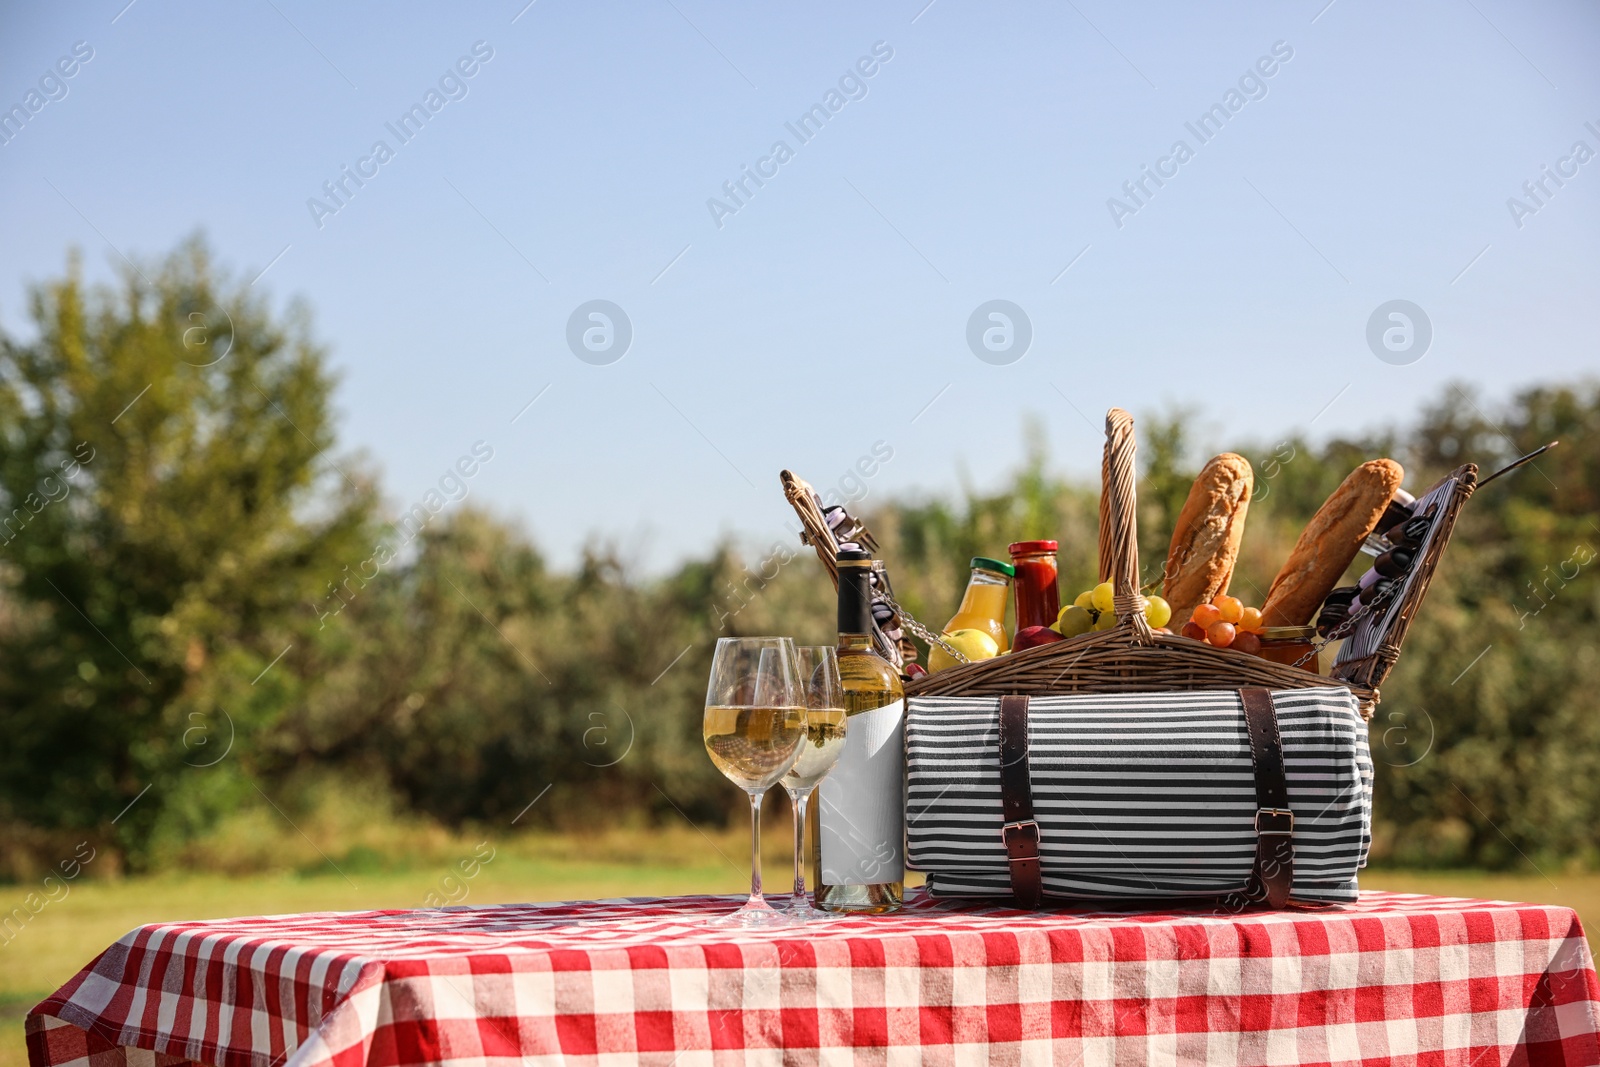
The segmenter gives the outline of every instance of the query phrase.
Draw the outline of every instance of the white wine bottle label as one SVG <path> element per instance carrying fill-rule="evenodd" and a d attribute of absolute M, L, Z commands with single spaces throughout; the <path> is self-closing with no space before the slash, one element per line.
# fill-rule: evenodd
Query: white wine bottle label
<path fill-rule="evenodd" d="M 849 716 L 843 755 L 818 788 L 818 823 L 822 882 L 831 885 L 869 885 L 904 881 L 904 751 L 903 738 L 904 700 L 897 700 L 889 705 Z"/>

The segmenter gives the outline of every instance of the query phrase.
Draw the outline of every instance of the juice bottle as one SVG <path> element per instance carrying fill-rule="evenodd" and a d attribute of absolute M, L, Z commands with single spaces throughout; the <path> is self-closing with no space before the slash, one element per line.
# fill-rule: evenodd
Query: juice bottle
<path fill-rule="evenodd" d="M 994 639 L 1002 654 L 1010 650 L 1010 639 L 1005 620 L 1011 581 L 1016 569 L 1010 564 L 984 557 L 975 557 L 970 561 L 971 575 L 957 612 L 951 618 L 944 628 L 946 633 L 965 628 L 976 629 L 986 633 Z"/>

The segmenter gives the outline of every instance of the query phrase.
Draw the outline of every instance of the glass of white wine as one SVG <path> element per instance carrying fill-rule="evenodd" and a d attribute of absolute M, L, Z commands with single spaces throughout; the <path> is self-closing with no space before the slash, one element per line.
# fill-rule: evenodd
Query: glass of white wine
<path fill-rule="evenodd" d="M 768 904 L 762 894 L 760 838 L 760 812 L 764 792 L 779 781 L 795 762 L 807 737 L 807 707 L 793 640 L 783 637 L 719 638 L 715 650 L 707 693 L 703 735 L 709 755 L 721 772 L 750 795 L 752 826 L 752 881 L 750 898 L 740 910 L 711 921 L 712 925 L 750 927 L 787 925 L 794 922 Z"/>
<path fill-rule="evenodd" d="M 836 651 L 833 646 L 799 646 L 797 655 L 807 714 L 806 739 L 794 764 L 781 780 L 790 798 L 794 821 L 794 887 L 785 914 L 803 921 L 834 919 L 840 915 L 814 908 L 807 897 L 804 873 L 804 827 L 808 802 L 815 788 L 833 767 L 843 750 L 847 719 Z"/>

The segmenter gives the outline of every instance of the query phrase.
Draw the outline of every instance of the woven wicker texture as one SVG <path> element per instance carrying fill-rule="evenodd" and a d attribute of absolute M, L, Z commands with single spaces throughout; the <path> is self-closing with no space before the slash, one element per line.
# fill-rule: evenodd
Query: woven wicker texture
<path fill-rule="evenodd" d="M 1408 584 L 1399 620 L 1377 655 L 1341 666 L 1338 676 L 1331 678 L 1229 649 L 1221 649 L 1179 636 L 1153 633 L 1142 613 L 1137 542 L 1135 442 L 1131 415 L 1114 407 L 1107 415 L 1100 509 L 1099 564 L 1101 579 L 1113 581 L 1118 624 L 1111 629 L 940 672 L 907 684 L 907 696 L 992 696 L 1016 693 L 1034 695 L 1081 692 L 1156 692 L 1260 686 L 1279 689 L 1324 686 L 1332 682 L 1345 685 L 1357 695 L 1363 716 L 1370 720 L 1379 697 L 1376 687 L 1392 667 L 1406 630 L 1422 600 L 1461 507 L 1475 483 L 1476 468 L 1469 465 L 1452 473 L 1462 484 L 1435 521 L 1443 523 L 1424 558 L 1414 564 L 1415 577 Z"/>
<path fill-rule="evenodd" d="M 1423 557 L 1413 564 L 1395 621 L 1374 654 L 1338 665 L 1330 677 L 1170 634 L 1154 633 L 1144 618 L 1137 542 L 1136 449 L 1133 418 L 1125 410 L 1114 408 L 1107 413 L 1099 517 L 1098 557 L 1100 580 L 1113 582 L 1116 627 L 1051 644 L 949 669 L 909 682 L 907 696 L 992 696 L 1012 694 L 1155 692 L 1217 689 L 1232 690 L 1248 686 L 1284 689 L 1344 684 L 1357 695 L 1363 716 L 1370 719 L 1379 698 L 1377 688 L 1397 661 L 1401 643 L 1422 602 L 1464 504 L 1476 485 L 1477 466 L 1464 464 L 1446 477 L 1456 482 L 1435 518 L 1436 530 Z M 782 475 L 786 494 L 806 527 L 807 537 L 833 578 L 837 579 L 832 540 L 809 485 L 786 470 Z"/>

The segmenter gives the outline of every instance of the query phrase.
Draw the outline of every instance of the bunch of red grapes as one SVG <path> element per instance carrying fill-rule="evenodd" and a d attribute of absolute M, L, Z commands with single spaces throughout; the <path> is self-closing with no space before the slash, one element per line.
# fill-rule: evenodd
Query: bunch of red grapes
<path fill-rule="evenodd" d="M 1230 647 L 1252 655 L 1261 651 L 1260 634 L 1263 624 L 1259 608 L 1244 605 L 1239 598 L 1221 593 L 1209 602 L 1199 605 L 1180 631 L 1182 636 L 1205 642 L 1215 647 Z"/>

